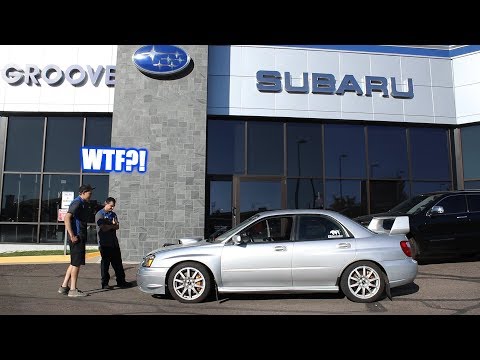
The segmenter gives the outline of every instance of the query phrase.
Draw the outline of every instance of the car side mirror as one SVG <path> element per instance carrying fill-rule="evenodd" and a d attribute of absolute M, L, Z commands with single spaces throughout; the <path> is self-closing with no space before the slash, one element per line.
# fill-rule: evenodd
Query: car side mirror
<path fill-rule="evenodd" d="M 242 239 L 240 235 L 235 235 L 232 237 L 232 241 L 234 245 L 239 245 L 243 243 Z"/>
<path fill-rule="evenodd" d="M 441 206 L 434 206 L 430 209 L 429 214 L 430 216 L 442 214 L 444 213 L 444 208 Z"/>

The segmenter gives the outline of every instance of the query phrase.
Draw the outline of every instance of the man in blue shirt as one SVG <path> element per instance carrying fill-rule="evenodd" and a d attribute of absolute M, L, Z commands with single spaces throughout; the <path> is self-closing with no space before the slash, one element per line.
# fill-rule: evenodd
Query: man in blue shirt
<path fill-rule="evenodd" d="M 105 201 L 104 206 L 105 207 L 98 211 L 95 217 L 98 244 L 101 255 L 101 281 L 102 289 L 110 289 L 108 284 L 110 279 L 109 271 L 110 263 L 115 271 L 117 285 L 122 288 L 130 287 L 132 285 L 125 281 L 125 274 L 122 262 L 122 258 L 119 244 L 116 232 L 119 228 L 119 224 L 117 215 L 113 210 L 117 201 L 113 197 L 108 197 Z"/>
<path fill-rule="evenodd" d="M 94 188 L 88 184 L 86 185 L 81 185 L 79 189 L 79 196 L 72 201 L 70 205 L 64 220 L 67 232 L 69 236 L 69 244 L 71 261 L 62 284 L 58 291 L 59 293 L 73 297 L 81 297 L 88 295 L 77 288 L 77 283 L 80 266 L 85 264 L 85 259 L 87 236 L 87 225 L 89 213 L 88 203 L 91 197 Z M 68 284 L 70 280 L 70 287 Z"/>

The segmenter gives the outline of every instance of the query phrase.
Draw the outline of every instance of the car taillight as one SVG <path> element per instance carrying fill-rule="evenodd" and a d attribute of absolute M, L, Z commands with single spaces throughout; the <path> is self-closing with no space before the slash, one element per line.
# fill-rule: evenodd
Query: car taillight
<path fill-rule="evenodd" d="M 402 250 L 405 254 L 406 256 L 411 257 L 411 250 L 409 241 L 401 241 L 400 244 Z"/>

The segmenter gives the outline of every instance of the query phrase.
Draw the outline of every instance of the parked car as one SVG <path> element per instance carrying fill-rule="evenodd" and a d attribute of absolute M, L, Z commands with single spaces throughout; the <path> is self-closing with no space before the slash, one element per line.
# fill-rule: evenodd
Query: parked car
<path fill-rule="evenodd" d="M 404 234 L 410 230 L 397 225 L 390 233 L 377 234 L 345 216 L 333 211 L 312 209 L 308 210 L 277 210 L 258 213 L 219 236 L 214 241 L 190 239 L 182 239 L 179 244 L 154 250 L 145 256 L 137 272 L 137 283 L 140 290 L 150 294 L 164 294 L 168 292 L 177 300 L 184 303 L 194 303 L 203 301 L 215 291 L 222 293 L 254 293 L 335 292 L 342 291 L 348 299 L 357 302 L 375 302 L 392 288 L 413 282 L 417 273 L 417 262 L 411 258 L 409 243 Z"/>
<path fill-rule="evenodd" d="M 434 192 L 418 195 L 399 204 L 387 212 L 358 217 L 353 219 L 365 226 L 369 225 L 373 217 L 392 216 L 400 216 L 404 215 L 409 217 L 410 231 L 407 235 L 411 243 L 413 259 L 421 259 L 434 256 L 460 256 L 474 254 L 480 254 L 480 190 L 464 190 L 462 191 L 454 191 Z M 385 228 L 389 229 L 389 223 L 385 222 Z"/>

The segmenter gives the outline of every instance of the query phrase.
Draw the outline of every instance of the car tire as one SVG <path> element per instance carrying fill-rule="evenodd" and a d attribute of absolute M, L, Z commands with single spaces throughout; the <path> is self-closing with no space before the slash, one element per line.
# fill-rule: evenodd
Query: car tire
<path fill-rule="evenodd" d="M 383 271 L 375 263 L 368 261 L 359 261 L 348 266 L 343 273 L 340 283 L 340 286 L 342 291 L 348 299 L 354 302 L 367 303 L 378 301 L 384 294 L 385 286 L 385 277 Z"/>
<path fill-rule="evenodd" d="M 168 283 L 169 291 L 173 298 L 182 303 L 199 303 L 205 300 L 210 294 L 212 287 L 212 278 L 206 266 L 196 262 L 185 262 L 176 265 L 169 274 Z"/>

